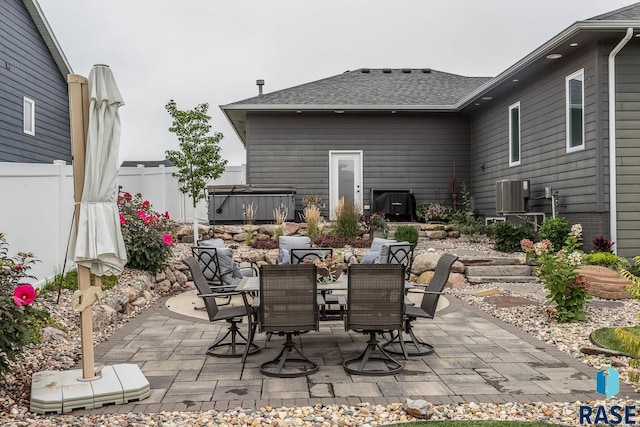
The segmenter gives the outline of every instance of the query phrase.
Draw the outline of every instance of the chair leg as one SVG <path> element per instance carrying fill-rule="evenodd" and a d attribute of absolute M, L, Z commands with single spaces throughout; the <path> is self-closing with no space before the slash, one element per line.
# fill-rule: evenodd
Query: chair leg
<path fill-rule="evenodd" d="M 259 369 L 262 374 L 267 376 L 285 378 L 291 378 L 305 376 L 315 373 L 319 370 L 319 365 L 310 360 L 303 355 L 294 343 L 292 337 L 293 333 L 286 333 L 286 339 L 282 349 L 277 357 L 260 365 Z M 293 352 L 297 353 L 299 357 L 295 358 L 289 357 Z"/>
<path fill-rule="evenodd" d="M 222 357 L 241 357 L 246 358 L 245 354 L 253 354 L 261 350 L 258 346 L 244 336 L 237 326 L 241 319 L 232 318 L 234 319 L 227 319 L 227 321 L 230 325 L 225 335 L 213 343 L 208 349 L 206 353 L 211 356 Z M 230 341 L 226 341 L 227 337 L 230 337 Z M 251 334 L 251 330 L 249 330 L 249 334 Z"/>
<path fill-rule="evenodd" d="M 364 351 L 357 358 L 346 360 L 343 364 L 345 371 L 351 374 L 360 375 L 382 376 L 387 375 L 392 375 L 400 372 L 404 369 L 404 365 L 391 357 L 380 345 L 375 332 L 370 332 L 370 338 Z M 373 368 L 367 369 L 366 366 L 370 362 L 381 362 L 387 369 L 379 369 Z M 377 349 L 381 356 L 371 356 Z M 357 367 L 353 366 L 357 364 Z"/>
<path fill-rule="evenodd" d="M 434 353 L 433 346 L 418 338 L 413 332 L 411 324 L 411 319 L 407 319 L 405 322 L 405 331 L 409 336 L 410 339 L 404 340 L 401 331 L 391 337 L 393 338 L 383 345 L 383 348 L 388 352 L 395 355 L 402 354 L 414 357 L 415 356 L 422 356 Z M 397 350 L 397 344 L 400 344 L 401 350 Z M 404 349 L 407 344 L 408 350 Z"/>

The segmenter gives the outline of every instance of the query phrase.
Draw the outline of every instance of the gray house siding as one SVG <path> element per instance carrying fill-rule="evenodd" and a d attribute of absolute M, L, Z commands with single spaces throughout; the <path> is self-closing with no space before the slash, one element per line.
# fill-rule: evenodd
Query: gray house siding
<path fill-rule="evenodd" d="M 67 84 L 21 0 L 7 0 L 0 3 L 0 92 L 0 162 L 48 163 L 57 159 L 71 162 L 71 154 Z M 35 100 L 35 135 L 29 135 L 23 132 L 23 96 Z"/>
<path fill-rule="evenodd" d="M 565 58 L 554 67 L 534 80 L 521 82 L 519 87 L 502 97 L 492 100 L 492 106 L 471 116 L 471 156 L 473 160 L 472 179 L 472 194 L 475 198 L 477 211 L 483 215 L 494 215 L 496 211 L 495 198 L 495 182 L 502 179 L 526 179 L 531 181 L 531 197 L 528 208 L 532 211 L 551 213 L 550 199 L 543 199 L 545 186 L 559 192 L 560 205 L 557 213 L 573 222 L 572 216 L 583 219 L 592 218 L 589 224 L 583 224 L 585 241 L 589 241 L 596 235 L 608 235 L 607 223 L 608 197 L 606 190 L 606 169 L 599 154 L 603 151 L 603 145 L 598 128 L 602 126 L 601 115 L 596 110 L 602 96 L 600 91 L 601 83 L 596 71 L 602 61 L 598 58 L 599 48 L 595 45 L 590 45 Z M 585 136 L 585 149 L 578 152 L 566 153 L 565 77 L 584 68 Z M 521 135 L 521 162 L 519 166 L 509 167 L 508 154 L 509 134 L 508 107 L 520 101 Z"/>
<path fill-rule="evenodd" d="M 318 194 L 328 206 L 329 190 L 329 150 L 363 150 L 363 204 L 369 204 L 370 189 L 385 189 L 412 190 L 418 202 L 450 202 L 449 187 L 453 175 L 454 161 L 457 183 L 470 181 L 469 135 L 468 118 L 458 114 L 434 114 L 397 112 L 364 113 L 348 112 L 339 115 L 332 112 L 304 112 L 298 114 L 291 112 L 248 112 L 247 117 L 247 183 L 254 185 L 294 185 L 297 191 L 296 206 L 301 209 L 301 199 L 306 194 Z"/>
<path fill-rule="evenodd" d="M 631 257 L 640 255 L 640 44 L 636 42 L 628 44 L 619 54 L 616 61 L 616 95 L 617 185 L 618 233 L 616 245 L 620 256 Z"/>

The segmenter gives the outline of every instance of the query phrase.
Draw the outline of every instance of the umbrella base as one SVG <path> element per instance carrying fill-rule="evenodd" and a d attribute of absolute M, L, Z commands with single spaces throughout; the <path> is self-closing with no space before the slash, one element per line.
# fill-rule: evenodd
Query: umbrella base
<path fill-rule="evenodd" d="M 136 364 L 119 364 L 103 368 L 100 377 L 90 381 L 82 380 L 82 369 L 63 371 L 42 371 L 33 374 L 31 392 L 30 411 L 38 414 L 57 413 L 67 413 L 77 409 L 94 409 L 110 404 L 123 404 L 133 401 L 142 400 L 150 396 L 150 385 Z"/>

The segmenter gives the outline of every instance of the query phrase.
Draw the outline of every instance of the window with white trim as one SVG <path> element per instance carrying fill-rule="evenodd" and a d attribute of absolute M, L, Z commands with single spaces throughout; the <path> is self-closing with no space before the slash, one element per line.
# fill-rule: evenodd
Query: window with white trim
<path fill-rule="evenodd" d="M 35 101 L 24 96 L 23 101 L 23 129 L 24 133 L 31 135 L 35 135 Z"/>
<path fill-rule="evenodd" d="M 520 102 L 516 102 L 509 107 L 509 166 L 515 166 L 520 165 L 521 155 L 521 141 L 520 118 Z"/>
<path fill-rule="evenodd" d="M 582 69 L 566 77 L 566 149 L 567 153 L 581 150 L 585 148 L 584 119 L 584 69 Z"/>

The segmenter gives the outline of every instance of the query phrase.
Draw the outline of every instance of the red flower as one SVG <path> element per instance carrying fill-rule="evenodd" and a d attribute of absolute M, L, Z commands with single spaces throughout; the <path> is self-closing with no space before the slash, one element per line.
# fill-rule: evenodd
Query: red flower
<path fill-rule="evenodd" d="M 148 209 L 150 205 L 149 201 L 145 200 L 142 204 L 141 207 L 146 210 Z"/>
<path fill-rule="evenodd" d="M 168 246 L 172 246 L 173 244 L 173 236 L 170 234 L 167 234 L 163 235 L 163 243 Z"/>
<path fill-rule="evenodd" d="M 35 290 L 31 284 L 27 284 L 16 287 L 14 290 L 13 297 L 14 295 L 14 303 L 18 306 L 22 306 L 27 305 L 33 302 L 36 298 L 36 294 Z"/>
<path fill-rule="evenodd" d="M 14 268 L 15 268 L 16 272 L 17 271 L 23 270 L 22 269 L 23 266 L 20 264 L 16 264 Z"/>
<path fill-rule="evenodd" d="M 145 220 L 147 216 L 145 212 L 143 210 L 139 210 L 138 209 L 137 214 L 141 220 L 142 218 L 143 222 Z"/>
<path fill-rule="evenodd" d="M 126 223 L 126 219 L 124 215 L 121 213 L 119 214 L 120 224 L 122 225 Z"/>
<path fill-rule="evenodd" d="M 169 212 L 167 211 L 165 211 L 164 215 L 167 220 L 168 220 L 170 219 Z"/>
<path fill-rule="evenodd" d="M 130 193 L 124 193 L 123 196 L 125 199 L 130 201 L 131 199 L 132 201 L 132 197 Z"/>

